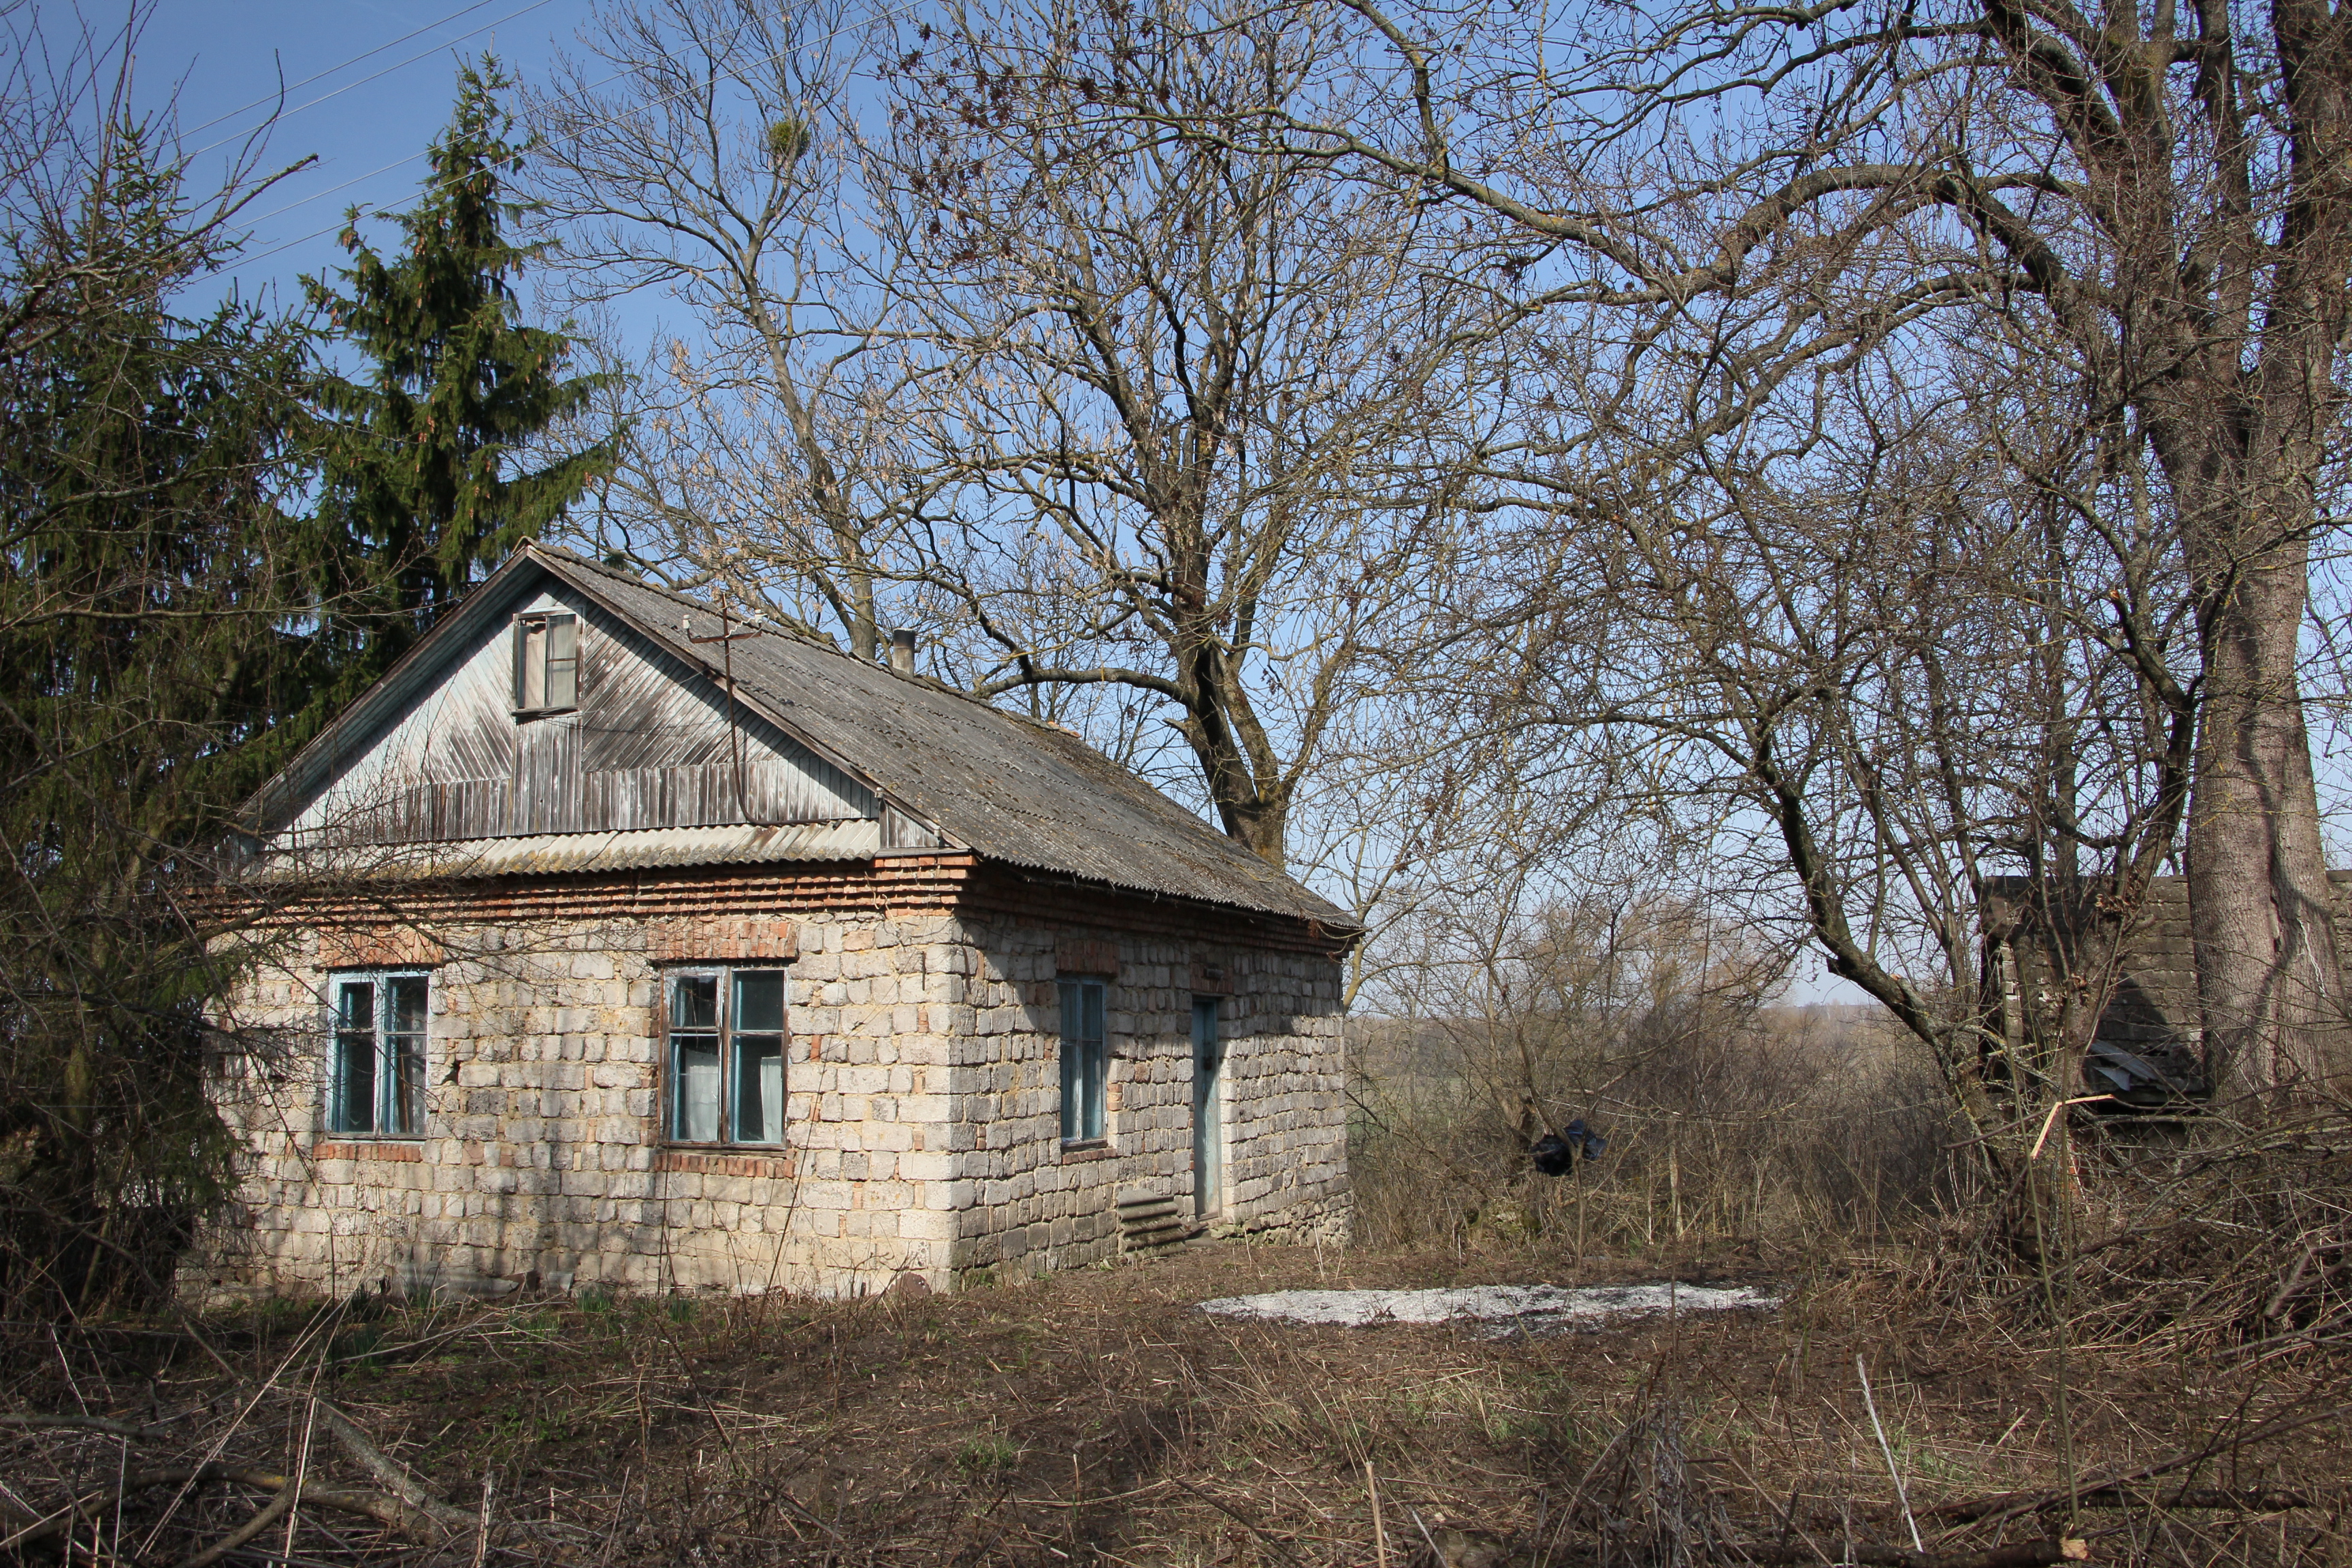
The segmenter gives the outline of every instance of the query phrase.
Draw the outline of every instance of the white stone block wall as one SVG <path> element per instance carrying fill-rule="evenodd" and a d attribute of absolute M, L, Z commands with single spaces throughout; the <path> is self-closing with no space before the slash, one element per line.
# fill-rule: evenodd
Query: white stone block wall
<path fill-rule="evenodd" d="M 788 973 L 787 1126 L 782 1150 L 665 1148 L 658 1133 L 657 967 L 642 918 L 453 922 L 427 933 L 432 984 L 425 1136 L 414 1141 L 341 1139 L 323 1132 L 328 969 L 316 931 L 301 934 L 224 1004 L 224 1021 L 269 1048 L 228 1056 L 219 1093 L 247 1150 L 236 1212 L 190 1265 L 190 1282 L 340 1290 L 390 1279 L 396 1288 L 478 1289 L 537 1272 L 543 1284 L 856 1294 L 912 1272 L 940 1289 L 977 1268 L 1066 1267 L 1114 1253 L 1119 1197 L 1191 1194 L 1191 977 L 1201 942 L 1088 927 L 1082 935 L 1117 945 L 1107 1030 L 1111 1056 L 1107 1148 L 1066 1152 L 1058 1139 L 1058 950 L 1072 926 L 950 913 L 795 912 Z M 1223 951 L 1234 994 L 1226 1007 L 1226 1220 L 1242 1229 L 1341 1237 L 1348 1221 L 1337 963 L 1318 955 Z"/>
<path fill-rule="evenodd" d="M 957 1079 L 962 1100 L 954 1142 L 961 1218 L 955 1260 L 960 1272 L 1011 1266 L 1042 1270 L 1096 1260 L 1118 1250 L 1117 1203 L 1129 1196 L 1192 1196 L 1193 966 L 1209 952 L 1234 993 L 1223 1002 L 1225 1203 L 1219 1223 L 1241 1231 L 1344 1241 L 1352 1214 L 1347 1180 L 1339 964 L 1326 956 L 1235 950 L 1180 937 L 1132 934 L 1109 926 L 1074 926 L 1003 920 L 967 921 L 974 967 L 968 987 L 977 1024 Z M 1064 1150 L 1059 1141 L 1059 956 L 1074 940 L 1108 946 L 1117 955 L 1105 1005 L 1108 1072 L 1106 1150 Z"/>

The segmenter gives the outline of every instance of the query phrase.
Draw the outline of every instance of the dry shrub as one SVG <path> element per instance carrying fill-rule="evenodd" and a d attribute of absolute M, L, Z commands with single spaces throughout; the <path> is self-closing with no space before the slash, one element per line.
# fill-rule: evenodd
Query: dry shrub
<path fill-rule="evenodd" d="M 2058 1328 L 2080 1350 L 2235 1363 L 2352 1342 L 2352 1108 L 2337 1100 L 2253 1114 L 2252 1105 L 2184 1121 L 2084 1118 L 2069 1139 L 2053 1139 L 2048 1154 L 2074 1177 L 2054 1194 L 2071 1233 L 2043 1268 L 2026 1267 L 2000 1254 L 1984 1226 L 1930 1271 L 1932 1285 L 1964 1310 L 1989 1310 L 2019 1327 Z"/>
<path fill-rule="evenodd" d="M 1538 1070 L 1535 1114 L 1479 1070 L 1485 1024 L 1363 1025 L 1355 1042 L 1357 1117 L 1349 1144 L 1360 1242 L 1375 1247 L 1509 1245 L 1537 1239 L 1615 1253 L 1730 1242 L 1809 1248 L 1825 1235 L 1871 1242 L 1966 1204 L 1973 1184 L 1948 1099 L 1931 1068 L 1864 1008 L 1713 1010 L 1702 1005 L 1649 1022 L 1650 1037 L 1590 1055 L 1563 1050 Z M 1563 1178 L 1538 1174 L 1528 1157 L 1533 1139 L 1576 1120 L 1602 1133 L 1606 1150 Z"/>

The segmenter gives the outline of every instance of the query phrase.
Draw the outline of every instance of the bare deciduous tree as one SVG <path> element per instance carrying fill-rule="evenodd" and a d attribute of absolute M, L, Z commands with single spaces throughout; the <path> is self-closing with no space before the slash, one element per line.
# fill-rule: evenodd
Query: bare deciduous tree
<path fill-rule="evenodd" d="M 1743 421 L 1732 441 L 1696 439 L 1685 384 L 1662 384 L 1641 416 L 1606 429 L 1615 461 L 1594 470 L 1495 466 L 1484 480 L 1542 512 L 1515 534 L 1517 568 L 1494 594 L 1533 611 L 1532 628 L 1493 653 L 1493 716 L 1613 737 L 1622 789 L 1666 811 L 1709 813 L 1727 889 L 1761 900 L 1793 882 L 1805 931 L 1841 975 L 1885 1005 L 1929 1050 L 1979 1134 L 2014 1131 L 2016 1105 L 2043 1106 L 2079 1092 L 2080 1069 L 2150 880 L 2173 851 L 2186 808 L 2193 735 L 2195 629 L 2172 515 L 2133 469 L 2114 468 L 2077 416 L 2072 381 L 2017 344 L 1950 342 L 1936 374 L 1889 344 L 1800 405 L 1782 403 Z M 1988 947 L 2021 946 L 2071 984 L 2021 1038 L 1991 1025 L 1978 982 Z M 1624 416 L 1615 358 L 1543 333 L 1528 345 L 1554 362 L 1553 392 L 1598 380 L 1591 398 L 1555 395 L 1560 421 L 1580 430 L 1603 404 Z"/>
<path fill-rule="evenodd" d="M 2001 322 L 2031 318 L 2083 376 L 2085 401 L 2109 427 L 2108 461 L 2153 464 L 2179 523 L 2197 623 L 2197 734 L 2187 862 L 2209 1049 L 2217 1072 L 2241 1089 L 2323 1079 L 2347 1070 L 2340 977 L 2296 668 L 2313 539 L 2332 510 L 2326 488 L 2344 405 L 2338 368 L 2352 263 L 2352 23 L 2322 5 L 2080 6 L 1968 0 L 1887 14 L 1839 5 L 1612 7 L 1391 15 L 1368 0 L 1341 0 L 1368 25 L 1366 59 L 1380 55 L 1392 114 L 1316 119 L 1278 103 L 1207 132 L 1286 158 L 1313 149 L 1498 224 L 1498 266 L 1530 271 L 1529 303 L 1605 310 L 1615 321 L 1624 392 L 1643 384 L 1662 337 L 1704 318 L 1718 359 L 1691 388 L 1694 434 L 1716 440 L 1835 360 L 1947 305 Z"/>
<path fill-rule="evenodd" d="M 856 251 L 860 207 L 848 93 L 857 58 L 856 19 L 845 5 L 767 6 L 739 0 L 648 0 L 604 7 L 587 29 L 588 55 L 564 62 L 526 101 L 541 218 L 562 237 L 572 286 L 580 300 L 602 304 L 630 295 L 669 298 L 689 313 L 679 330 L 662 332 L 641 378 L 631 447 L 601 510 L 602 545 L 642 557 L 692 583 L 713 583 L 816 636 L 838 636 L 858 658 L 877 657 L 902 532 L 920 511 L 921 491 L 893 457 L 890 415 L 908 374 L 884 298 L 869 286 Z"/>
<path fill-rule="evenodd" d="M 1462 302 L 1424 287 L 1410 212 L 1382 192 L 1340 183 L 1320 159 L 1246 159 L 1171 134 L 1128 106 L 1136 97 L 1174 112 L 1209 116 L 1292 90 L 1319 71 L 1328 29 L 1297 17 L 1263 16 L 1202 32 L 1166 6 L 1003 5 L 971 14 L 901 58 L 889 154 L 901 253 L 929 264 L 897 285 L 927 323 L 946 379 L 923 429 L 952 520 L 933 532 L 926 584 L 963 622 L 964 679 L 983 695 L 1087 687 L 1115 690 L 1129 716 L 1169 712 L 1199 788 L 1230 833 L 1276 866 L 1286 863 L 1296 804 L 1335 724 L 1366 700 L 1370 657 L 1422 635 L 1420 603 L 1455 550 L 1463 521 L 1437 498 L 1400 493 L 1393 479 L 1450 388 L 1438 375 Z"/>

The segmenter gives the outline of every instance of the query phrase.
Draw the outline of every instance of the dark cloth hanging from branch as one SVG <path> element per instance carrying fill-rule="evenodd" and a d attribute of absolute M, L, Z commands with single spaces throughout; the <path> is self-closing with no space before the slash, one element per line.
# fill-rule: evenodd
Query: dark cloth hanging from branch
<path fill-rule="evenodd" d="M 1540 1173 L 1555 1177 L 1569 1174 L 1580 1154 L 1586 1160 L 1597 1159 L 1605 1150 L 1607 1141 L 1580 1120 L 1575 1120 L 1559 1133 L 1548 1132 L 1530 1146 L 1529 1154 L 1532 1163 Z"/>

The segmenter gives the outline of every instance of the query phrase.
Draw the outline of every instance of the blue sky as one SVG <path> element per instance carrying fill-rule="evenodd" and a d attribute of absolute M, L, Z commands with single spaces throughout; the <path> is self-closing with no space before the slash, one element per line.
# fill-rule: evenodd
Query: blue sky
<path fill-rule="evenodd" d="M 319 161 L 263 195 L 248 210 L 251 243 L 230 276 L 247 297 L 292 289 L 300 274 L 329 270 L 343 259 L 334 238 L 347 206 L 399 211 L 412 202 L 425 172 L 424 150 L 449 114 L 457 60 L 493 47 L 513 75 L 537 77 L 588 15 L 588 0 L 429 0 L 415 5 L 392 0 L 159 0 L 136 50 L 137 95 L 143 107 L 158 110 L 175 95 L 184 146 L 197 157 L 198 177 L 214 179 L 250 132 L 268 124 L 282 79 L 286 108 L 268 132 L 260 163 L 277 170 L 314 153 Z M 87 5 L 80 9 L 95 32 L 119 28 L 121 12 Z"/>

